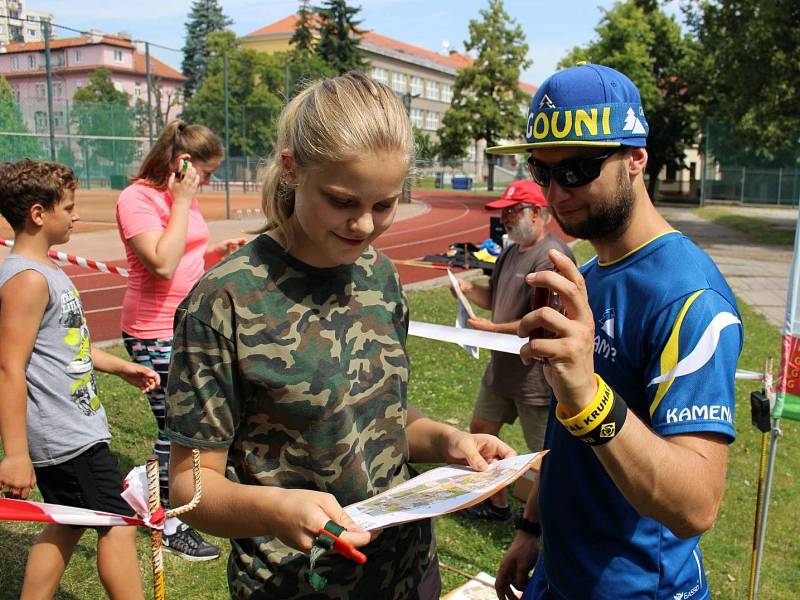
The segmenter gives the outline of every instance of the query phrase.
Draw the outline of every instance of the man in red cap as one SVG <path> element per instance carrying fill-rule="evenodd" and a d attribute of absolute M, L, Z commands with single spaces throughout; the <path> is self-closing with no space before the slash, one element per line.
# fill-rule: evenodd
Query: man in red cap
<path fill-rule="evenodd" d="M 531 310 L 531 288 L 525 284 L 525 276 L 529 273 L 554 267 L 548 256 L 549 249 L 556 249 L 570 257 L 574 256 L 566 244 L 545 230 L 550 217 L 541 188 L 529 179 L 511 182 L 499 199 L 485 204 L 486 210 L 501 210 L 501 220 L 512 243 L 506 248 L 497 261 L 488 287 L 477 285 L 468 280 L 459 280 L 460 287 L 469 300 L 483 308 L 492 310 L 492 320 L 477 317 L 469 319 L 469 327 L 485 331 L 516 334 L 520 318 Z M 493 351 L 484 375 L 470 426 L 470 432 L 497 435 L 504 423 L 512 423 L 519 418 L 527 445 L 534 453 L 542 449 L 551 391 L 544 378 L 541 362 L 526 367 L 515 355 Z M 507 494 L 503 491 L 479 504 L 461 511 L 460 516 L 473 519 L 507 521 L 511 517 Z"/>

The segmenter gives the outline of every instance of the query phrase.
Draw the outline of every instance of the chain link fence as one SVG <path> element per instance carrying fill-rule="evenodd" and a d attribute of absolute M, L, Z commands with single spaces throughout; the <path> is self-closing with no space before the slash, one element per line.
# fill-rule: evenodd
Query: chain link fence
<path fill-rule="evenodd" d="M 800 154 L 783 162 L 787 166 L 777 167 L 769 165 L 774 159 L 742 150 L 743 146 L 733 136 L 731 127 L 725 124 L 709 121 L 705 127 L 705 143 L 703 153 L 703 165 L 700 189 L 700 203 L 715 201 L 782 206 L 797 206 L 800 202 Z"/>

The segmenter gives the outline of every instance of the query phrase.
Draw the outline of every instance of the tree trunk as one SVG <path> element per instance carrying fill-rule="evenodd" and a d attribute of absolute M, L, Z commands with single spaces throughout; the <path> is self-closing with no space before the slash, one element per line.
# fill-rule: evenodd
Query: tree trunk
<path fill-rule="evenodd" d="M 495 159 L 493 154 L 487 154 L 488 171 L 487 174 L 487 190 L 491 192 L 494 188 L 494 175 Z"/>

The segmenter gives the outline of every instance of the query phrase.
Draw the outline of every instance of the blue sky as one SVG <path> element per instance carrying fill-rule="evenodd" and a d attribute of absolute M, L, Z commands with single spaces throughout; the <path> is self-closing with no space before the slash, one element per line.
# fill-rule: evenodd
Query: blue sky
<path fill-rule="evenodd" d="M 145 40 L 172 48 L 181 48 L 184 42 L 185 24 L 191 0 L 27 0 L 29 9 L 51 11 L 57 24 L 85 30 L 93 28 L 112 33 L 127 31 L 136 39 Z M 593 39 L 601 14 L 601 8 L 613 5 L 613 0 L 506 0 L 504 4 L 507 12 L 522 26 L 526 34 L 532 66 L 523 73 L 522 80 L 537 85 L 552 72 L 560 59 L 575 45 L 582 45 Z M 488 0 L 361 0 L 362 27 L 390 37 L 434 51 L 441 51 L 443 40 L 448 40 L 452 49 L 463 50 L 463 41 L 468 37 L 468 22 L 479 17 L 479 10 L 488 6 Z M 226 15 L 233 19 L 232 29 L 239 35 L 244 35 L 295 12 L 298 5 L 297 0 L 222 0 L 221 4 Z M 179 69 L 182 54 L 153 48 L 153 54 L 163 61 Z M 70 32 L 57 30 L 58 37 L 68 37 Z"/>

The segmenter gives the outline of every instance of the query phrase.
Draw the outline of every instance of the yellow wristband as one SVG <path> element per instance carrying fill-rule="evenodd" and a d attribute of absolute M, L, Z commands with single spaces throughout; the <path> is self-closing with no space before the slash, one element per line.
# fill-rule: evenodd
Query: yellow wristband
<path fill-rule="evenodd" d="M 559 404 L 556 409 L 556 416 L 559 421 L 573 436 L 580 437 L 592 431 L 597 425 L 601 423 L 612 409 L 614 402 L 614 394 L 612 389 L 605 383 L 601 377 L 596 374 L 597 390 L 590 404 L 578 414 L 568 418 Z"/>

